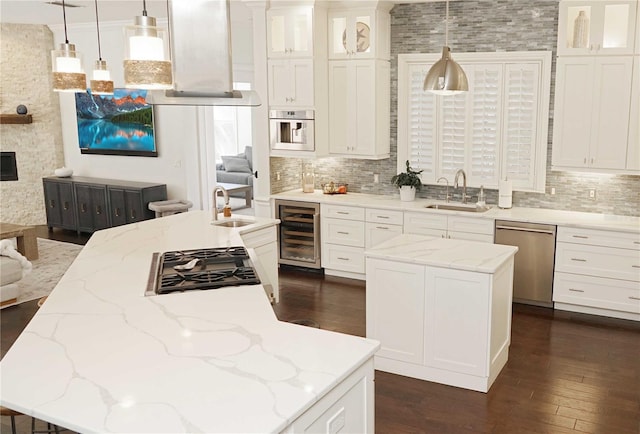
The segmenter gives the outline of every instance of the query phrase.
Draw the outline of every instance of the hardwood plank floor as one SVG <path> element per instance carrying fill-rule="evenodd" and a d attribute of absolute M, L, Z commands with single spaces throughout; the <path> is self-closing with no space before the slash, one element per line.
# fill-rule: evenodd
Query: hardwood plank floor
<path fill-rule="evenodd" d="M 569 433 L 640 434 L 640 323 L 514 304 L 509 361 L 488 393 L 480 393 L 376 371 L 376 433 Z M 322 275 L 305 271 L 288 269 L 280 271 L 281 301 L 274 309 L 279 319 L 286 321 L 309 319 L 316 322 L 324 329 L 361 336 L 365 335 L 365 282 Z M 35 301 L 1 310 L 2 329 L 0 345 L 4 354 L 36 311 Z M 49 231 L 40 227 L 37 236 L 84 244 L 89 237 L 68 231 Z M 18 432 L 28 432 L 30 421 L 25 417 L 18 417 Z M 9 418 L 2 417 L 1 432 L 9 432 Z"/>

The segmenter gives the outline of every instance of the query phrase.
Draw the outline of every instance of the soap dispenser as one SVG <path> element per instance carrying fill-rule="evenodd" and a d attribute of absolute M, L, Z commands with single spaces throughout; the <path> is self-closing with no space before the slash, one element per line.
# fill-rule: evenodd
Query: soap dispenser
<path fill-rule="evenodd" d="M 479 194 L 477 204 L 476 203 L 477 208 L 482 208 L 486 207 L 485 193 L 484 192 L 483 185 L 481 185 Z"/>

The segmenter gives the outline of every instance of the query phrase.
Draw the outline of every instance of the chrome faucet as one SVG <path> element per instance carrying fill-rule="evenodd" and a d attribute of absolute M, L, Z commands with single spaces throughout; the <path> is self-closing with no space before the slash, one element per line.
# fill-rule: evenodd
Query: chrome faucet
<path fill-rule="evenodd" d="M 437 183 L 438 183 L 442 180 L 444 180 L 446 183 L 446 194 L 445 199 L 446 203 L 448 203 L 450 198 L 449 193 L 449 183 L 448 179 L 444 177 L 440 177 L 439 179 L 438 177 Z"/>
<path fill-rule="evenodd" d="M 463 169 L 459 169 L 455 174 L 454 184 L 454 188 L 457 189 L 458 187 L 458 181 L 460 174 L 462 174 L 463 180 L 463 182 L 462 203 L 465 204 L 467 200 L 466 190 L 467 184 L 466 174 Z"/>
<path fill-rule="evenodd" d="M 217 200 L 217 193 L 218 191 L 222 191 L 224 200 L 225 202 L 225 207 L 229 207 L 229 198 L 228 193 L 224 187 L 217 185 L 214 189 L 212 194 L 213 196 L 213 205 L 212 209 L 213 221 L 217 221 L 218 217 Z"/>

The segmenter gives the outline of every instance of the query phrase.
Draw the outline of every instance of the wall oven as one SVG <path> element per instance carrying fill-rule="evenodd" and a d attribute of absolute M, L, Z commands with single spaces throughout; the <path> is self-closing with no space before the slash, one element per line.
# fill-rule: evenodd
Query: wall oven
<path fill-rule="evenodd" d="M 314 110 L 308 110 L 288 111 L 274 110 L 269 110 L 270 126 L 270 141 L 272 150 L 315 151 L 314 136 Z"/>
<path fill-rule="evenodd" d="M 291 265 L 317 269 L 321 268 L 320 257 L 320 207 L 318 203 L 313 203 L 285 200 L 275 200 L 275 207 L 276 218 L 280 219 L 279 236 L 278 260 L 280 264 Z"/>

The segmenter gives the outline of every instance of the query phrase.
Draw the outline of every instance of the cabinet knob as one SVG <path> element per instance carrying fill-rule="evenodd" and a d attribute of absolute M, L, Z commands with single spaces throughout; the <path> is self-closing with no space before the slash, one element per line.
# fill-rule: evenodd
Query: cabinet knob
<path fill-rule="evenodd" d="M 96 207 L 96 214 L 98 215 L 102 214 L 102 210 L 100 206 L 98 204 Z"/>
<path fill-rule="evenodd" d="M 136 219 L 136 216 L 135 209 L 132 209 L 131 212 L 131 218 L 132 220 Z"/>
<path fill-rule="evenodd" d="M 50 208 L 54 208 L 55 206 L 55 202 L 54 200 L 50 200 L 49 203 Z"/>
<path fill-rule="evenodd" d="M 86 206 L 86 204 L 82 203 L 80 207 L 81 211 L 81 212 L 85 213 L 87 211 Z"/>
<path fill-rule="evenodd" d="M 63 209 L 66 210 L 70 209 L 69 208 L 69 202 L 67 201 L 65 201 L 63 205 Z"/>
<path fill-rule="evenodd" d="M 120 209 L 118 206 L 115 210 L 115 216 L 118 217 L 120 216 Z"/>

